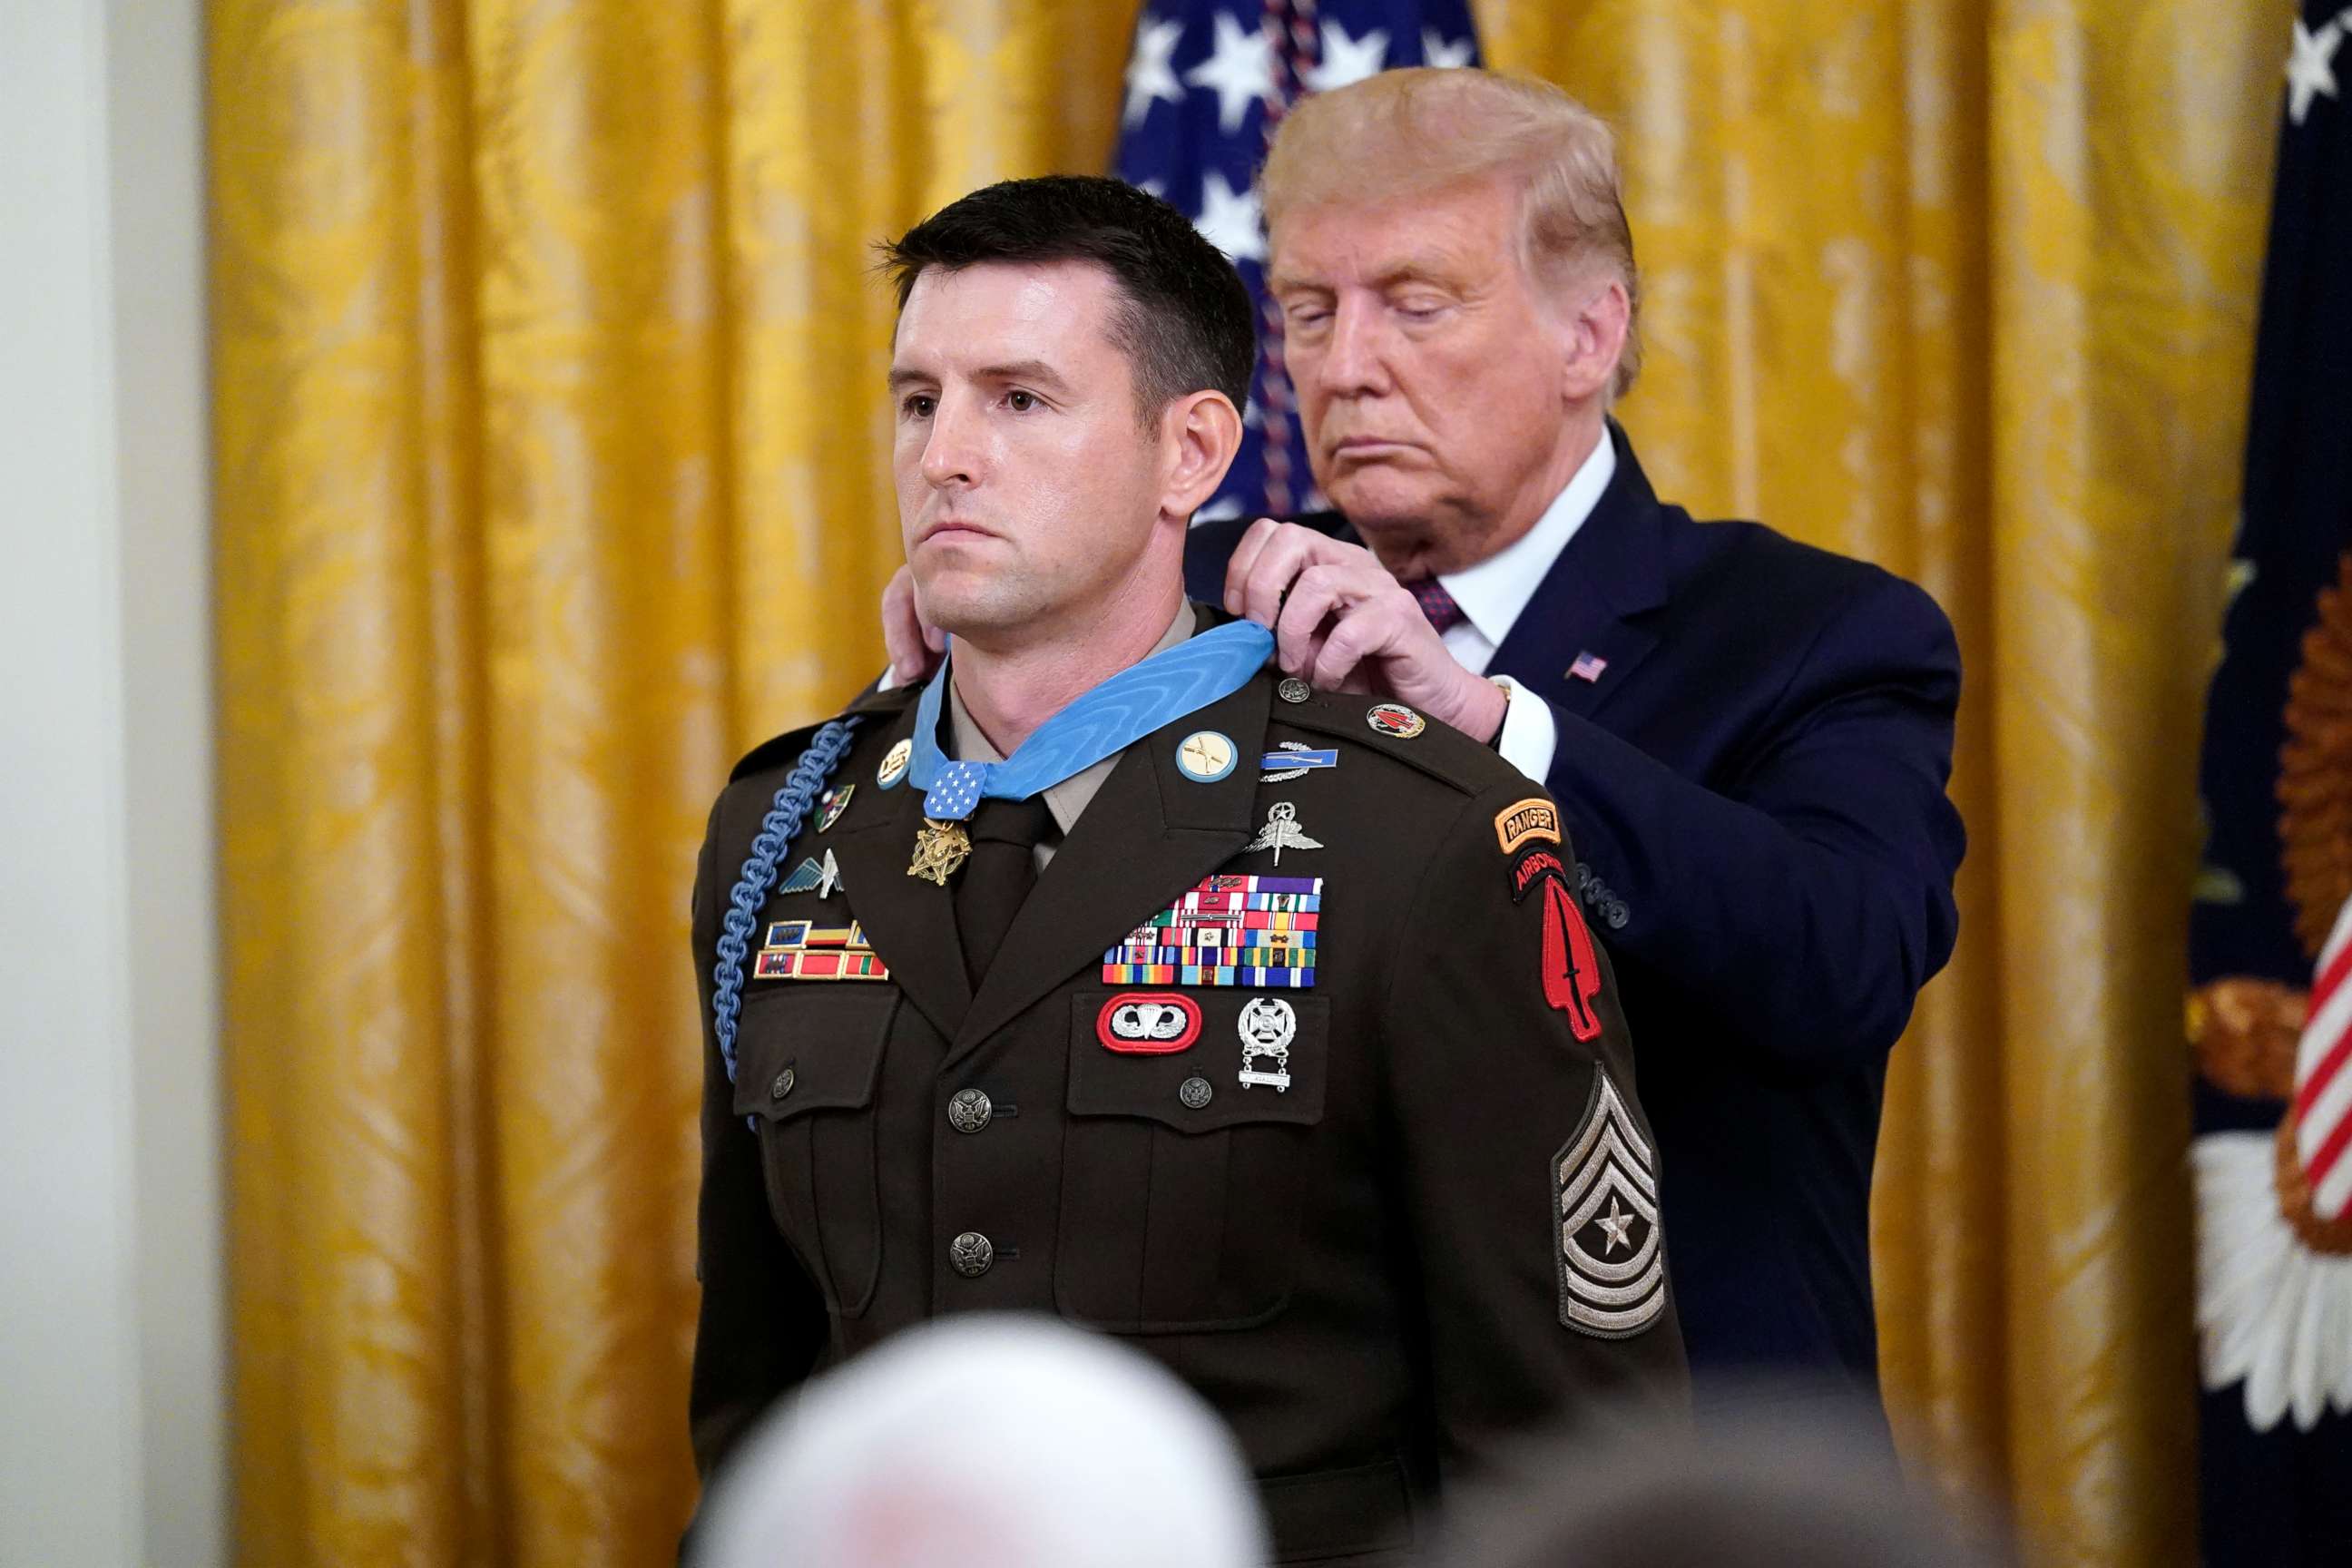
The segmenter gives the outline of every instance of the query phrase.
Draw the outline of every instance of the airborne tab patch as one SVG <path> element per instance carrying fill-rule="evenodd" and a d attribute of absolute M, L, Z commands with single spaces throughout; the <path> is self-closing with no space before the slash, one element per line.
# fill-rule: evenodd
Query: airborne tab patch
<path fill-rule="evenodd" d="M 1658 1321 L 1667 1304 L 1663 1237 L 1658 1219 L 1655 1153 L 1605 1071 L 1596 1068 L 1593 1089 L 1581 1128 L 1551 1162 L 1552 1216 L 1557 1232 L 1559 1317 L 1564 1326 L 1601 1339 L 1622 1339 L 1640 1333 Z"/>

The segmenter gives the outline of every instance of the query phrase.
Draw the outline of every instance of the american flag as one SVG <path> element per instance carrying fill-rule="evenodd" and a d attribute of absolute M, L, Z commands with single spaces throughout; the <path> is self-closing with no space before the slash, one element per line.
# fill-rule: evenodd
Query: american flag
<path fill-rule="evenodd" d="M 1589 652 L 1580 652 L 1567 671 L 1570 677 L 1590 682 L 1597 682 L 1607 667 L 1607 659 Z"/>
<path fill-rule="evenodd" d="M 2244 486 L 2222 630 L 2223 656 L 2210 689 L 2200 786 L 2209 832 L 2189 919 L 2190 1029 L 2199 1069 L 2194 1087 L 2198 1310 L 2201 1367 L 2202 1562 L 2209 1568 L 2352 1563 L 2352 1226 L 2327 1221 L 2352 1190 L 2352 1068 L 2346 1065 L 2352 994 L 2352 111 L 2337 79 L 2352 63 L 2343 0 L 2307 5 L 2280 35 L 2282 121 L 2251 398 Z"/>
<path fill-rule="evenodd" d="M 2352 901 L 2339 914 L 2318 960 L 2309 1002 L 2308 1019 L 2298 1044 L 2294 1100 L 2297 1155 L 2311 1193 L 2312 1208 L 2321 1220 L 2334 1220 L 2344 1215 L 2352 1189 Z"/>
<path fill-rule="evenodd" d="M 1263 290 L 1265 244 L 1255 178 L 1285 111 L 1306 94 L 1348 85 L 1387 68 L 1410 66 L 1460 67 L 1481 63 L 1466 0 L 1150 0 L 1139 14 L 1126 82 L 1115 174 L 1179 206 L 1235 264 L 1257 305 L 1262 350 L 1245 419 L 1244 442 L 1220 491 L 1198 515 L 1197 521 L 1261 512 L 1284 517 L 1318 507 L 1283 361 L 1282 328 Z"/>

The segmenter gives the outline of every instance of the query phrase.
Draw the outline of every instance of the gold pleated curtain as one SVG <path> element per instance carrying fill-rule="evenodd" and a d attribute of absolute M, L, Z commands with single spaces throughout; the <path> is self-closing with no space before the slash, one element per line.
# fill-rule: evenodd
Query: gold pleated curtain
<path fill-rule="evenodd" d="M 872 606 L 898 557 L 881 376 L 892 312 L 869 274 L 871 242 L 992 178 L 1107 166 L 1134 7 L 1121 0 L 213 0 L 209 16 L 218 606 L 238 1561 L 250 1565 L 639 1564 L 666 1561 L 692 1498 L 682 1411 L 692 1311 L 698 1058 L 685 904 L 705 807 L 739 750 L 834 707 L 880 665 Z M 1648 370 L 1622 415 L 1662 491 L 1704 513 L 1749 515 L 1920 579 L 1953 615 L 1969 665 L 1956 790 L 1971 828 L 1958 956 L 1925 998 L 1891 1086 L 1875 1230 L 1887 1394 L 1909 1457 L 1943 1485 L 1995 1488 L 2049 1562 L 2126 1564 L 2189 1561 L 2193 1453 L 2181 946 L 2197 836 L 2192 769 L 2237 489 L 2252 310 L 2290 5 L 2147 0 L 1785 4 L 1780 0 L 1490 0 L 1477 8 L 1491 61 L 1559 80 L 1620 125 L 1647 299 Z"/>

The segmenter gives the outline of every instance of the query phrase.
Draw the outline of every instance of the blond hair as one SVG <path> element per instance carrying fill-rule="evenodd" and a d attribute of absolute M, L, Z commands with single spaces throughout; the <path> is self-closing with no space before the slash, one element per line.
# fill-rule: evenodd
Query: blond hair
<path fill-rule="evenodd" d="M 1610 386 L 1612 400 L 1630 389 L 1640 365 L 1638 274 L 1622 204 L 1615 140 L 1607 123 L 1551 83 L 1470 68 L 1390 70 L 1302 101 L 1284 119 L 1260 178 L 1260 194 L 1268 231 L 1278 237 L 1286 213 L 1319 205 L 1371 205 L 1477 181 L 1500 180 L 1517 186 L 1520 197 L 1520 260 L 1531 280 L 1559 288 L 1600 269 L 1623 284 L 1629 306 L 1625 342 Z"/>

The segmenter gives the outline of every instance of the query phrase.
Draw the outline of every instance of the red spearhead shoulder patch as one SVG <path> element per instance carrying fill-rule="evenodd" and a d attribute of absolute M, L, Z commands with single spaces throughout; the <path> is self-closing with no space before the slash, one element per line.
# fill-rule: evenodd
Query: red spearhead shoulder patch
<path fill-rule="evenodd" d="M 1558 856 L 1540 849 L 1524 856 L 1512 868 L 1514 900 L 1522 900 L 1538 883 L 1542 884 L 1545 913 L 1541 977 L 1548 1004 L 1565 1013 L 1572 1034 L 1580 1041 L 1591 1041 L 1601 1034 L 1602 1025 L 1595 1005 L 1602 987 L 1599 963 L 1591 934 L 1568 884 L 1566 870 Z"/>

